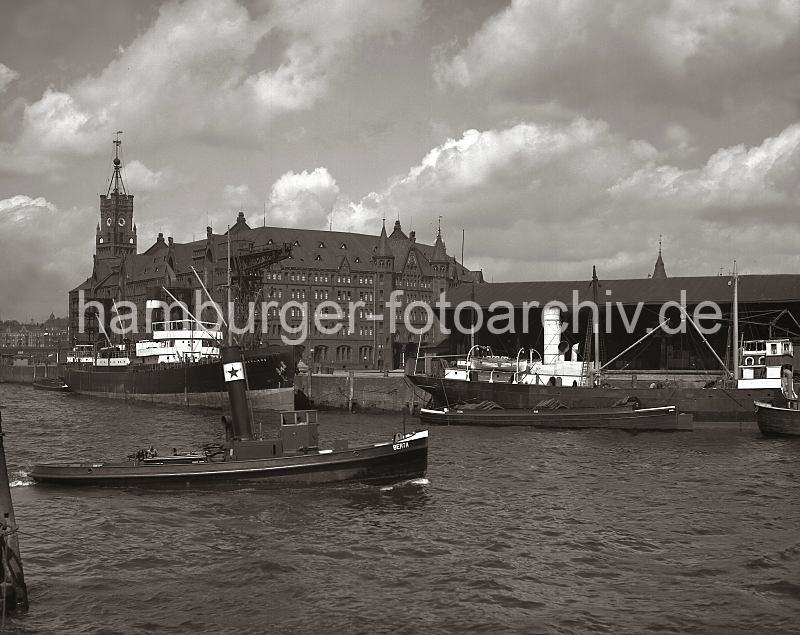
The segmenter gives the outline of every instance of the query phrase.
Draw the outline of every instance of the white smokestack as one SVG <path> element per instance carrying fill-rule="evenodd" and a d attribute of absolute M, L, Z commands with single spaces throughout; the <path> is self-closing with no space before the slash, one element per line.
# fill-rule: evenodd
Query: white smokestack
<path fill-rule="evenodd" d="M 560 309 L 557 307 L 546 306 L 543 311 L 544 343 L 543 364 L 553 364 L 557 361 L 561 360 L 562 356 L 559 350 L 559 344 L 561 340 L 561 328 Z"/>

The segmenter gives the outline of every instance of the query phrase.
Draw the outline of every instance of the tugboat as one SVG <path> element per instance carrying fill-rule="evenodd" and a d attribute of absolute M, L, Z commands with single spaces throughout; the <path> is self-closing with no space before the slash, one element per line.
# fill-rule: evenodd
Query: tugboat
<path fill-rule="evenodd" d="M 381 443 L 351 447 L 345 442 L 336 442 L 332 449 L 320 449 L 318 443 L 318 427 L 315 411 L 294 411 L 282 413 L 280 435 L 277 439 L 259 439 L 254 430 L 247 394 L 247 378 L 244 359 L 238 346 L 226 346 L 221 349 L 225 382 L 230 400 L 231 417 L 223 417 L 226 434 L 225 442 L 215 447 L 208 446 L 201 451 L 160 457 L 152 451 L 140 451 L 128 457 L 128 461 L 113 463 L 106 462 L 42 464 L 33 467 L 29 475 L 37 482 L 79 486 L 124 485 L 147 485 L 222 482 L 273 482 L 289 484 L 304 484 L 352 481 L 374 484 L 388 483 L 423 477 L 427 471 L 428 430 L 394 434 L 393 438 Z"/>

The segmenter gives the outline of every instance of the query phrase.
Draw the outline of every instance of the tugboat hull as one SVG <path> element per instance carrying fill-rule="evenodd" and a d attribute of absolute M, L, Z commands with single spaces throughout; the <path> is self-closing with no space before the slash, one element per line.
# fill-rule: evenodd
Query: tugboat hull
<path fill-rule="evenodd" d="M 97 463 L 36 465 L 29 475 L 37 482 L 76 486 L 147 486 L 194 483 L 259 482 L 281 484 L 311 484 L 353 481 L 375 484 L 394 482 L 423 477 L 427 471 L 428 431 L 422 431 L 395 441 L 337 451 L 323 451 L 268 459 L 215 461 L 202 459 L 191 463 L 176 464 L 167 457 L 160 463 L 152 460 L 119 464 Z"/>

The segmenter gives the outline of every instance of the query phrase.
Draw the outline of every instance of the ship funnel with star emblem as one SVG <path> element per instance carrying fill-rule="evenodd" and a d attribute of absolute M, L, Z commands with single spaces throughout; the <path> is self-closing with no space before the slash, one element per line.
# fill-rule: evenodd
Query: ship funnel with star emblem
<path fill-rule="evenodd" d="M 252 423 L 247 399 L 247 381 L 244 360 L 240 348 L 234 345 L 220 348 L 225 385 L 228 392 L 231 410 L 230 431 L 234 439 L 253 439 Z"/>

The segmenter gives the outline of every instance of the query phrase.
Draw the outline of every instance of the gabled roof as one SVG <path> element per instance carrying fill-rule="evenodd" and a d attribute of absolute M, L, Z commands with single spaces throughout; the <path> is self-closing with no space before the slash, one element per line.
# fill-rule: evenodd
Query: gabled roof
<path fill-rule="evenodd" d="M 375 270 L 374 257 L 383 250 L 387 256 L 394 258 L 394 272 L 404 272 L 411 249 L 416 253 L 421 275 L 431 274 L 430 258 L 436 247 L 417 243 L 415 237 L 407 238 L 397 222 L 390 238 L 383 227 L 380 236 L 362 233 L 275 227 L 263 227 L 249 228 L 242 213 L 231 230 L 230 238 L 232 254 L 242 247 L 255 249 L 286 243 L 292 245 L 292 257 L 281 263 L 283 268 L 299 268 L 324 271 L 339 271 L 345 262 L 349 271 L 355 273 L 369 273 Z M 205 238 L 187 243 L 167 242 L 161 233 L 153 245 L 143 253 L 128 256 L 124 263 L 126 282 L 163 278 L 167 273 L 168 260 L 174 259 L 174 270 L 177 275 L 184 275 L 197 260 L 205 257 L 206 250 L 210 248 L 217 263 L 224 262 L 227 254 L 229 238 L 227 234 L 215 234 L 209 229 Z M 474 275 L 445 253 L 444 259 L 450 263 L 450 271 L 460 280 L 471 280 Z"/>
<path fill-rule="evenodd" d="M 406 236 L 402 230 L 400 221 L 396 219 L 392 233 L 389 237 L 390 240 L 408 240 L 408 236 Z"/>

